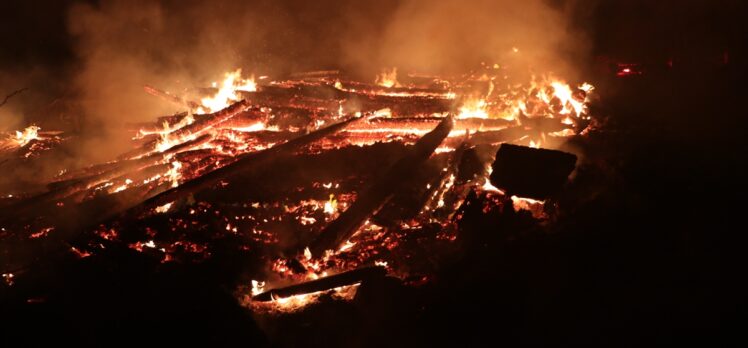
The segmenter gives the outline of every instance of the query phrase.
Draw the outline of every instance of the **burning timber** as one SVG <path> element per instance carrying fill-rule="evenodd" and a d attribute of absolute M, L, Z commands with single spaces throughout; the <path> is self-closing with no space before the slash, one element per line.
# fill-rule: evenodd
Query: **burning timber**
<path fill-rule="evenodd" d="M 382 208 L 403 185 L 408 183 L 408 179 L 434 151 L 449 133 L 453 126 L 453 119 L 449 117 L 440 122 L 436 128 L 421 138 L 414 146 L 411 152 L 393 165 L 384 176 L 363 192 L 350 208 L 343 213 L 326 228 L 311 245 L 310 249 L 314 255 L 321 255 L 327 250 L 336 250 L 361 227 L 365 220 Z"/>
<path fill-rule="evenodd" d="M 252 297 L 252 301 L 271 301 L 278 298 L 285 298 L 297 295 L 311 293 L 328 290 L 339 287 L 351 285 L 367 281 L 376 278 L 380 278 L 386 276 L 386 270 L 382 267 L 374 266 L 376 267 L 367 267 L 349 271 L 307 282 L 267 291 L 256 295 Z"/>
<path fill-rule="evenodd" d="M 302 147 L 341 130 L 360 118 L 352 117 L 347 120 L 289 141 L 260 152 L 241 155 L 234 163 L 223 167 L 160 194 L 143 203 L 145 205 L 157 205 L 166 204 L 177 199 L 186 197 L 188 195 L 193 194 L 217 184 L 220 180 L 229 178 L 229 177 L 260 166 L 273 157 L 282 154 L 290 153 Z"/>
<path fill-rule="evenodd" d="M 215 240 L 231 239 L 230 246 L 268 262 L 268 283 L 297 285 L 272 290 L 254 298 L 261 301 L 320 292 L 384 276 L 384 270 L 371 264 L 386 265 L 388 273 L 406 279 L 427 279 L 432 266 L 411 253 L 432 253 L 455 240 L 461 206 L 470 192 L 499 192 L 487 182 L 487 167 L 500 143 L 505 152 L 511 143 L 548 148 L 582 132 L 589 124 L 585 101 L 590 88 L 576 88 L 554 80 L 537 80 L 524 87 L 503 86 L 472 76 L 441 78 L 410 77 L 388 86 L 348 80 L 339 72 L 315 72 L 257 83 L 235 76 L 219 88 L 196 88 L 178 96 L 146 85 L 145 92 L 187 110 L 147 122 L 126 125 L 132 139 L 132 149 L 104 163 L 81 168 L 61 168 L 60 174 L 39 183 L 39 190 L 9 194 L 0 198 L 6 213 L 0 216 L 0 225 L 14 241 L 35 244 L 36 248 L 12 248 L 8 265 L 12 271 L 34 262 L 40 254 L 51 258 L 55 251 L 82 257 L 106 250 L 122 250 L 148 254 L 163 262 L 200 262 L 212 258 Z M 560 173 L 546 176 L 529 167 L 535 148 L 508 159 L 499 149 L 490 181 L 517 198 L 516 209 L 534 208 L 532 199 L 557 191 Z M 62 136 L 46 136 L 33 126 L 9 135 L 0 148 L 4 161 L 32 164 L 37 155 L 68 140 Z M 556 163 L 555 156 L 538 158 L 542 172 L 551 167 L 568 168 L 567 160 Z M 532 178 L 532 190 L 516 185 L 509 177 Z M 300 256 L 298 251 L 309 245 L 310 252 Z"/>

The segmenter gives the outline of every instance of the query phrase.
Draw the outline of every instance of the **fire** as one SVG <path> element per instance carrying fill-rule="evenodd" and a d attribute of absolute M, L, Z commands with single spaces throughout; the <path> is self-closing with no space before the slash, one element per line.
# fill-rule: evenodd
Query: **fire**
<path fill-rule="evenodd" d="M 170 202 L 160 206 L 156 207 L 155 210 L 158 213 L 164 213 L 168 212 L 171 207 L 173 203 L 174 202 Z"/>
<path fill-rule="evenodd" d="M 545 201 L 528 198 L 519 197 L 515 196 L 511 196 L 513 208 L 517 213 L 522 210 L 529 211 L 535 218 L 540 219 L 546 217 L 544 211 Z"/>
<path fill-rule="evenodd" d="M 12 273 L 4 273 L 1 275 L 4 281 L 8 286 L 12 286 L 14 283 L 14 279 L 15 275 Z"/>
<path fill-rule="evenodd" d="M 486 109 L 487 103 L 485 99 L 480 98 L 469 98 L 460 108 L 460 112 L 457 117 L 458 119 L 477 118 L 486 119 L 490 117 Z"/>
<path fill-rule="evenodd" d="M 209 113 L 216 112 L 225 108 L 234 102 L 238 101 L 242 98 L 237 93 L 237 91 L 253 92 L 257 90 L 257 85 L 252 75 L 249 79 L 243 79 L 241 75 L 241 69 L 237 69 L 236 71 L 224 74 L 226 75 L 219 88 L 215 82 L 213 87 L 218 87 L 218 89 L 217 93 L 211 97 L 207 97 L 200 100 L 202 106 L 195 110 L 199 113 Z"/>
<path fill-rule="evenodd" d="M 353 300 L 361 283 L 354 283 L 356 284 L 338 287 L 328 290 L 302 294 L 286 297 L 282 297 L 271 295 L 272 300 L 268 302 L 252 302 L 251 304 L 256 310 L 268 312 L 275 312 L 288 313 L 295 312 L 313 303 L 316 303 L 322 296 L 327 294 L 334 299 L 348 301 Z M 260 284 L 264 286 L 264 282 L 257 282 L 257 286 L 261 289 Z M 252 292 L 255 292 L 255 281 L 253 281 L 253 287 Z"/>
<path fill-rule="evenodd" d="M 390 70 L 384 69 L 381 74 L 376 77 L 375 83 L 381 86 L 389 88 L 396 87 L 401 87 L 397 80 L 397 68 L 393 68 Z"/>
<path fill-rule="evenodd" d="M 543 78 L 523 84 L 506 85 L 496 76 L 471 76 L 463 80 L 437 80 L 444 83 L 419 83 L 417 78 L 409 79 L 409 88 L 387 89 L 361 82 L 342 80 L 338 77 L 296 82 L 266 81 L 274 87 L 291 89 L 287 93 L 259 92 L 251 105 L 234 103 L 242 98 L 240 91 L 257 91 L 253 78 L 243 79 L 239 70 L 227 74 L 212 97 L 187 103 L 191 111 L 216 113 L 232 104 L 243 107 L 235 113 L 204 115 L 186 113 L 169 116 L 135 131 L 143 146 L 121 166 L 116 161 L 110 164 L 121 171 L 91 185 L 101 190 L 70 197 L 83 200 L 97 194 L 112 193 L 139 187 L 145 192 L 174 187 L 241 160 L 239 155 L 288 143 L 353 115 L 364 116 L 332 136 L 293 150 L 293 156 L 311 154 L 351 147 L 391 141 L 407 146 L 429 132 L 446 117 L 457 114 L 455 124 L 433 152 L 444 158 L 457 157 L 459 145 L 467 138 L 476 144 L 521 143 L 537 148 L 554 145 L 552 137 L 567 137 L 580 133 L 579 121 L 587 118 L 587 95 L 595 89 L 588 83 L 576 86 L 554 78 Z M 402 234 L 428 223 L 447 224 L 445 216 L 454 216 L 468 189 L 481 190 L 501 203 L 511 198 L 513 210 L 542 214 L 546 202 L 507 195 L 489 182 L 491 168 L 482 163 L 487 173 L 460 180 L 445 167 L 445 174 L 429 197 L 428 211 L 397 224 L 377 226 L 367 220 L 357 232 L 340 239 L 343 243 L 325 247 L 324 255 L 313 255 L 309 248 L 295 256 L 302 268 L 286 259 L 266 258 L 274 261 L 270 267 L 281 285 L 318 278 L 372 264 L 402 275 L 404 261 L 396 257 Z M 358 184 L 343 177 L 324 177 L 307 184 L 314 189 L 308 197 L 305 184 L 296 185 L 305 198 L 324 193 L 321 200 L 282 197 L 266 202 L 229 205 L 204 201 L 176 205 L 176 197 L 148 207 L 153 214 L 149 218 L 166 221 L 176 237 L 201 225 L 199 216 L 216 218 L 222 227 L 211 232 L 241 235 L 242 249 L 281 244 L 282 235 L 273 233 L 274 224 L 292 221 L 305 232 L 322 230 L 359 198 Z M 287 297 L 273 297 L 271 301 L 250 305 L 267 306 L 272 310 L 292 311 L 314 302 L 324 294 L 347 299 L 355 293 L 357 285 Z M 129 246 L 137 250 L 165 250 L 167 260 L 180 260 L 173 243 L 150 227 L 146 238 Z M 12 137 L 14 146 L 24 146 L 39 136 L 39 127 L 32 126 Z M 395 68 L 376 77 L 378 86 L 400 87 Z M 104 225 L 98 236 L 112 243 L 119 243 L 116 230 Z M 255 296 L 269 289 L 265 282 L 253 280 L 250 293 Z M 192 253 L 210 254 L 209 244 L 190 247 Z M 332 84 L 339 90 L 333 97 L 326 97 Z M 73 198 L 58 200 L 65 204 L 78 204 Z M 90 255 L 73 248 L 72 252 L 82 257 Z M 434 180 L 426 184 L 428 190 L 434 189 Z M 38 147 L 40 142 L 32 142 L 27 148 Z M 137 164 L 138 169 L 130 171 L 131 162 Z M 219 184 L 232 185 L 229 178 Z M 450 239 L 441 233 L 434 238 Z M 43 238 L 48 231 L 32 238 Z M 476 92 L 488 84 L 487 91 Z"/>
<path fill-rule="evenodd" d="M 18 147 L 22 147 L 26 145 L 31 141 L 39 138 L 38 132 L 41 128 L 35 125 L 31 125 L 22 131 L 16 131 L 15 139 L 14 139 Z"/>
<path fill-rule="evenodd" d="M 181 177 L 180 169 L 182 168 L 182 164 L 178 161 L 175 161 L 171 162 L 171 167 L 164 176 L 170 180 L 172 184 L 172 187 L 177 187 L 179 184 L 179 180 Z"/>
<path fill-rule="evenodd" d="M 258 122 L 254 124 L 249 126 L 237 128 L 231 128 L 234 130 L 242 132 L 255 132 L 265 130 L 267 129 L 266 124 L 262 122 Z"/>
<path fill-rule="evenodd" d="M 580 116 L 585 109 L 585 104 L 581 101 L 576 100 L 573 96 L 571 89 L 568 84 L 559 81 L 555 81 L 550 84 L 553 88 L 553 95 L 560 100 L 563 107 L 559 114 L 569 114 L 572 110 L 569 109 L 569 105 L 572 108 L 576 115 L 576 116 Z"/>
<path fill-rule="evenodd" d="M 325 202 L 324 207 L 324 212 L 327 214 L 332 215 L 336 213 L 338 208 L 337 200 L 334 199 L 334 195 L 330 193 L 329 200 Z"/>
<path fill-rule="evenodd" d="M 304 257 L 307 261 L 312 259 L 312 255 L 310 250 L 307 246 L 304 251 Z"/>
<path fill-rule="evenodd" d="M 24 130 L 17 130 L 13 133 L 9 134 L 6 139 L 0 141 L 0 149 L 4 149 L 4 150 L 16 148 L 20 148 L 24 147 L 34 140 L 41 140 L 42 138 L 39 133 L 39 131 L 41 128 L 35 125 L 27 126 Z"/>
<path fill-rule="evenodd" d="M 352 242 L 349 240 L 339 248 L 338 252 L 344 252 L 351 249 L 357 243 Z"/>
<path fill-rule="evenodd" d="M 251 283 L 252 284 L 251 293 L 252 296 L 255 296 L 263 292 L 265 287 L 265 282 L 263 281 L 252 280 Z"/>

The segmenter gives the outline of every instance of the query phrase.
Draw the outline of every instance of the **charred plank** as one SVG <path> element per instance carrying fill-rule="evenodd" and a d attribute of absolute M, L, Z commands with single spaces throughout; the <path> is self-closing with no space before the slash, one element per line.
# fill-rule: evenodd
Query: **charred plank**
<path fill-rule="evenodd" d="M 538 149 L 523 146 L 508 144 L 502 144 L 496 154 L 496 158 L 492 166 L 493 171 L 490 177 L 491 183 L 497 187 L 506 190 L 507 194 L 536 199 L 545 199 L 560 191 L 571 173 L 575 168 L 577 159 L 575 155 L 556 150 Z"/>
<path fill-rule="evenodd" d="M 271 301 L 276 298 L 284 298 L 292 296 L 330 290 L 339 287 L 352 285 L 376 278 L 382 278 L 387 275 L 385 268 L 377 266 L 372 267 L 367 267 L 349 271 L 307 282 L 293 285 L 287 287 L 270 290 L 252 297 L 252 301 L 260 301 L 262 302 Z"/>
<path fill-rule="evenodd" d="M 422 137 L 414 146 L 408 154 L 393 165 L 384 176 L 363 192 L 353 204 L 335 220 L 328 225 L 311 245 L 309 250 L 315 255 L 322 255 L 326 250 L 336 249 L 355 233 L 367 219 L 381 209 L 394 195 L 401 187 L 402 183 L 414 173 L 431 155 L 434 151 L 449 134 L 454 124 L 452 117 L 448 117 L 430 132 Z"/>

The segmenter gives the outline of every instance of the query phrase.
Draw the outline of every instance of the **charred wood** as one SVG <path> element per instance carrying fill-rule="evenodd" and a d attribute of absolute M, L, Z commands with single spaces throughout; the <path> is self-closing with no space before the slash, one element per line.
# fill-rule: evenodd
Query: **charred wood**
<path fill-rule="evenodd" d="M 493 164 L 493 171 L 490 177 L 492 184 L 505 190 L 507 194 L 536 199 L 545 199 L 560 191 L 567 181 L 568 177 L 575 168 L 577 158 L 575 155 L 555 150 L 539 149 L 509 144 L 502 144 L 496 154 L 496 158 Z"/>
<path fill-rule="evenodd" d="M 341 273 L 299 284 L 293 285 L 287 287 L 270 290 L 252 297 L 252 301 L 260 301 L 264 302 L 279 298 L 284 298 L 298 295 L 330 290 L 339 287 L 352 285 L 376 278 L 382 278 L 386 276 L 386 270 L 382 267 L 374 266 L 376 267 L 367 267 Z"/>
<path fill-rule="evenodd" d="M 209 128 L 225 121 L 248 109 L 248 103 L 243 100 L 215 113 L 202 116 L 197 120 L 191 124 L 180 128 L 171 132 L 166 135 L 167 139 L 177 139 L 199 134 Z M 159 140 L 153 140 L 138 148 L 121 155 L 119 159 L 130 159 L 139 157 L 155 150 Z"/>
<path fill-rule="evenodd" d="M 321 255 L 327 250 L 336 249 L 355 233 L 367 219 L 381 209 L 401 187 L 403 181 L 412 176 L 415 171 L 427 160 L 443 140 L 447 137 L 453 126 L 453 121 L 451 117 L 445 119 L 429 133 L 423 136 L 415 145 L 408 154 L 393 165 L 384 176 L 363 192 L 359 196 L 353 204 L 335 220 L 328 225 L 311 245 L 309 250 L 315 255 Z"/>
<path fill-rule="evenodd" d="M 339 123 L 291 140 L 287 142 L 259 152 L 248 153 L 238 156 L 235 162 L 205 174 L 197 178 L 186 182 L 175 188 L 169 190 L 147 200 L 140 206 L 162 205 L 183 197 L 196 193 L 212 186 L 224 179 L 241 173 L 247 170 L 255 169 L 261 166 L 269 160 L 278 155 L 292 153 L 300 148 L 341 130 L 353 122 L 357 121 L 359 118 L 350 118 L 347 120 Z"/>

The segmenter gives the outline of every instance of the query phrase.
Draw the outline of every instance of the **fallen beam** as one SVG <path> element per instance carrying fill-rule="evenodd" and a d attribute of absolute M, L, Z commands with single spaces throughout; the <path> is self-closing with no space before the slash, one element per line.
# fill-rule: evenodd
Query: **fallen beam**
<path fill-rule="evenodd" d="M 186 138 L 190 136 L 197 136 L 209 128 L 228 120 L 240 113 L 246 111 L 249 107 L 248 101 L 242 100 L 231 105 L 215 113 L 200 116 L 198 120 L 190 124 L 175 130 L 165 135 L 166 139 L 181 142 Z M 119 157 L 119 159 L 131 159 L 136 158 L 157 150 L 157 146 L 163 139 L 154 139 L 131 151 L 127 152 Z"/>
<path fill-rule="evenodd" d="M 248 153 L 238 156 L 238 160 L 232 163 L 184 183 L 177 187 L 166 191 L 145 201 L 141 206 L 162 205 L 213 186 L 223 179 L 242 172 L 248 170 L 261 166 L 269 160 L 278 155 L 291 153 L 306 145 L 310 144 L 327 136 L 335 133 L 341 130 L 353 122 L 357 121 L 359 118 L 353 117 L 344 121 L 296 138 L 262 151 Z"/>
<path fill-rule="evenodd" d="M 575 155 L 556 150 L 538 149 L 523 146 L 508 144 L 502 144 L 496 154 L 496 158 L 492 166 L 493 170 L 490 179 L 493 185 L 506 191 L 508 195 L 515 195 L 523 197 L 543 200 L 559 192 L 568 179 L 568 177 L 575 168 L 577 159 Z"/>
<path fill-rule="evenodd" d="M 253 301 L 265 302 L 280 298 L 285 298 L 293 296 L 312 293 L 329 290 L 340 287 L 352 285 L 372 279 L 386 277 L 386 269 L 378 266 L 367 267 L 349 271 L 307 282 L 267 291 L 251 297 Z"/>
<path fill-rule="evenodd" d="M 403 182 L 407 180 L 431 155 L 434 151 L 450 133 L 454 123 L 452 117 L 447 117 L 430 132 L 422 137 L 413 147 L 406 156 L 402 158 L 391 167 L 384 176 L 379 179 L 371 186 L 360 194 L 357 200 L 335 220 L 330 223 L 310 245 L 310 250 L 314 256 L 321 256 L 327 250 L 336 250 L 352 236 L 363 224 L 367 219 L 381 209 L 394 195 L 400 188 Z"/>

